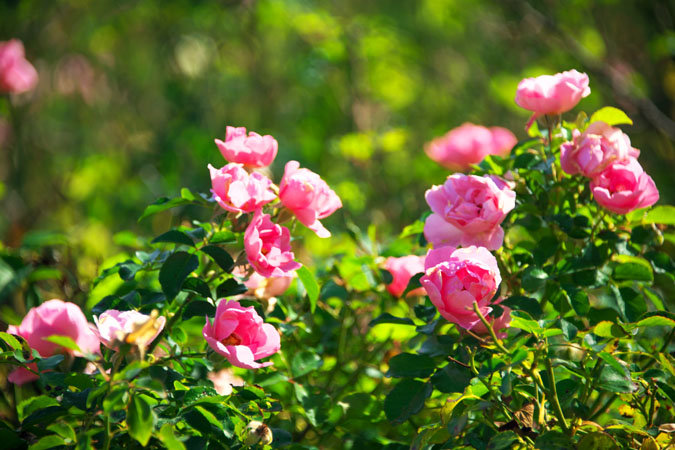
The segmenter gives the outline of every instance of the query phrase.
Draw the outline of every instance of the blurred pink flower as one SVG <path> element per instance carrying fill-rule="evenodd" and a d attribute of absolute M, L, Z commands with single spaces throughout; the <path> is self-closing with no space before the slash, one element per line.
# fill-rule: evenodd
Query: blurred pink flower
<path fill-rule="evenodd" d="M 11 41 L 0 42 L 0 92 L 20 93 L 32 90 L 36 85 L 38 81 L 38 74 L 32 64 L 25 59 L 24 48 L 22 42 L 16 39 L 9 40 Z"/>
<path fill-rule="evenodd" d="M 281 181 L 279 196 L 283 205 L 293 212 L 299 221 L 322 238 L 331 237 L 330 232 L 318 221 L 329 216 L 342 206 L 341 200 L 336 194 L 319 175 L 305 168 L 300 169 L 298 161 L 290 161 L 286 164 L 284 175 Z"/>
<path fill-rule="evenodd" d="M 256 272 L 264 277 L 280 277 L 289 276 L 291 272 L 302 266 L 294 260 L 294 256 L 290 243 L 290 233 L 288 228 L 273 223 L 270 216 L 258 210 L 245 231 L 244 238 L 244 245 L 248 261 L 252 265 Z"/>
<path fill-rule="evenodd" d="M 277 155 L 278 147 L 277 141 L 270 135 L 261 136 L 254 132 L 249 132 L 247 137 L 245 127 L 235 127 L 227 126 L 226 131 L 226 138 L 224 142 L 218 139 L 214 140 L 224 158 L 231 163 L 239 163 L 251 168 L 256 168 L 269 166 Z"/>
<path fill-rule="evenodd" d="M 242 378 L 235 375 L 233 370 L 229 368 L 225 368 L 215 372 L 210 372 L 207 376 L 214 385 L 214 387 L 217 393 L 222 396 L 226 396 L 231 394 L 234 386 L 244 386 L 244 381 Z"/>
<path fill-rule="evenodd" d="M 112 349 L 116 348 L 119 341 L 123 341 L 126 336 L 138 330 L 138 328 L 152 319 L 151 316 L 133 310 L 129 311 L 120 311 L 112 309 L 104 312 L 98 316 L 94 316 L 95 325 L 90 325 L 94 332 L 105 346 Z M 142 337 L 142 340 L 134 343 L 143 347 L 147 346 L 150 343 L 157 337 L 162 330 L 166 321 L 165 317 L 161 316 L 156 319 L 151 331 L 152 333 Z"/>
<path fill-rule="evenodd" d="M 648 207 L 657 202 L 659 198 L 659 193 L 653 180 L 643 169 L 634 157 L 627 160 L 614 162 L 601 173 L 591 180 L 590 186 L 596 202 L 605 208 L 618 214 L 625 214 L 633 210 Z"/>
<path fill-rule="evenodd" d="M 242 164 L 231 163 L 217 170 L 209 164 L 208 166 L 210 173 L 214 198 L 222 208 L 234 212 L 252 212 L 275 199 L 277 195 L 271 190 L 272 182 L 267 177 L 259 173 L 249 173 L 244 169 Z"/>
<path fill-rule="evenodd" d="M 400 297 L 405 290 L 412 276 L 424 272 L 424 256 L 410 255 L 398 258 L 392 257 L 387 258 L 385 265 L 385 269 L 391 273 L 394 281 L 387 285 L 387 289 L 394 297 Z M 423 287 L 409 292 L 408 296 L 426 295 Z"/>
<path fill-rule="evenodd" d="M 218 304 L 213 324 L 208 317 L 202 333 L 210 347 L 223 356 L 227 358 L 230 363 L 240 368 L 255 369 L 270 366 L 273 362 L 258 363 L 256 360 L 272 355 L 280 350 L 280 335 L 272 325 L 265 323 L 253 307 L 242 307 L 239 302 L 233 300 L 221 299 Z"/>

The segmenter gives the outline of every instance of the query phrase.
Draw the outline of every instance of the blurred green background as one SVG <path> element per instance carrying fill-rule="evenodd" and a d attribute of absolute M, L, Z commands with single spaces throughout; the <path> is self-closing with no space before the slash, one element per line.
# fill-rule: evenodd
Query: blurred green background
<path fill-rule="evenodd" d="M 212 139 L 223 138 L 226 124 L 274 135 L 281 147 L 272 169 L 278 183 L 286 160 L 295 159 L 321 175 L 340 194 L 346 207 L 325 222 L 332 231 L 342 231 L 349 220 L 364 228 L 372 222 L 383 232 L 396 233 L 428 209 L 422 195 L 429 186 L 441 183 L 448 174 L 424 155 L 423 143 L 467 121 L 490 126 L 508 126 L 521 140 L 529 113 L 513 104 L 515 89 L 520 78 L 576 68 L 590 75 L 592 94 L 575 108 L 590 113 L 606 104 L 622 108 L 634 119 L 634 126 L 626 127 L 634 146 L 642 150 L 641 162 L 661 191 L 661 203 L 673 203 L 675 116 L 675 3 L 664 1 L 552 1 L 370 0 L 311 1 L 291 0 L 192 1 L 52 1 L 29 0 L 0 2 L 0 41 L 19 37 L 41 77 L 37 90 L 0 104 L 0 240 L 14 248 L 33 230 L 64 231 L 77 257 L 77 276 L 92 279 L 106 259 L 129 242 L 125 230 L 148 234 L 165 231 L 180 218 L 171 212 L 137 224 L 145 205 L 162 196 L 177 196 L 181 185 L 204 193 L 211 187 L 206 164 L 225 164 Z"/>

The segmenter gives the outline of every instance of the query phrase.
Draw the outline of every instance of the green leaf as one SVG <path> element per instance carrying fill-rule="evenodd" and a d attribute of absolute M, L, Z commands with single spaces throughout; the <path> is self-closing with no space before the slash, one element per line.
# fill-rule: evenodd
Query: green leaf
<path fill-rule="evenodd" d="M 526 269 L 526 270 L 522 277 L 522 285 L 525 290 L 529 292 L 535 292 L 544 286 L 548 278 L 548 274 L 543 270 L 539 268 L 534 267 Z"/>
<path fill-rule="evenodd" d="M 194 292 L 205 298 L 211 298 L 212 294 L 209 287 L 207 283 L 200 279 L 196 277 L 188 277 L 183 284 L 181 290 Z"/>
<path fill-rule="evenodd" d="M 169 450 L 185 450 L 186 448 L 184 444 L 176 437 L 173 431 L 174 426 L 169 423 L 165 423 L 161 428 L 157 436 L 164 446 Z"/>
<path fill-rule="evenodd" d="M 29 450 L 44 450 L 65 445 L 65 440 L 61 436 L 55 435 L 49 435 L 41 438 L 37 441 L 28 447 Z"/>
<path fill-rule="evenodd" d="M 652 315 L 652 316 L 642 319 L 634 324 L 638 327 L 663 326 L 675 327 L 675 321 L 671 318 L 665 316 L 659 315 Z"/>
<path fill-rule="evenodd" d="M 129 394 L 128 386 L 124 385 L 121 385 L 108 394 L 103 401 L 103 410 L 106 414 L 110 414 L 114 411 L 119 409 L 123 409 L 122 405 L 126 404 L 128 400 L 128 392 Z"/>
<path fill-rule="evenodd" d="M 389 360 L 389 369 L 386 375 L 388 377 L 400 377 L 423 378 L 429 377 L 434 371 L 436 367 L 433 359 L 425 355 L 419 355 L 407 353 L 402 353 L 395 356 Z"/>
<path fill-rule="evenodd" d="M 191 301 L 185 308 L 182 314 L 182 319 L 185 320 L 189 319 L 193 317 L 203 317 L 208 316 L 212 317 L 215 315 L 216 307 L 209 302 L 205 301 Z"/>
<path fill-rule="evenodd" d="M 59 402 L 53 398 L 49 397 L 45 395 L 35 397 L 31 397 L 27 399 L 20 402 L 17 408 L 18 418 L 20 422 L 33 413 L 39 410 L 52 406 L 58 406 Z"/>
<path fill-rule="evenodd" d="M 153 203 L 145 208 L 144 212 L 138 220 L 139 222 L 148 217 L 155 214 L 168 209 L 193 203 L 191 201 L 183 198 L 173 198 L 171 199 L 164 197 L 158 199 Z"/>
<path fill-rule="evenodd" d="M 231 273 L 234 267 L 234 262 L 232 258 L 228 252 L 222 248 L 215 245 L 208 245 L 201 248 L 200 250 L 208 255 L 227 273 Z"/>
<path fill-rule="evenodd" d="M 601 432 L 591 432 L 593 433 L 586 434 L 578 443 L 576 448 L 579 450 L 617 450 L 620 448 L 609 434 Z"/>
<path fill-rule="evenodd" d="M 169 256 L 160 269 L 159 278 L 160 285 L 168 300 L 174 299 L 179 292 L 184 281 L 191 273 L 199 267 L 199 260 L 197 256 L 183 251 L 178 251 Z"/>
<path fill-rule="evenodd" d="M 511 316 L 512 320 L 509 326 L 513 328 L 518 328 L 522 330 L 532 334 L 537 334 L 542 332 L 543 330 L 537 321 L 530 319 L 528 315 L 520 311 L 512 311 Z"/>
<path fill-rule="evenodd" d="M 613 278 L 617 280 L 653 281 L 654 278 L 652 266 L 646 259 L 639 257 L 628 255 L 616 255 L 611 259 L 617 263 L 619 263 L 614 267 Z"/>
<path fill-rule="evenodd" d="M 244 285 L 237 282 L 234 278 L 230 278 L 221 284 L 216 288 L 216 294 L 217 298 L 221 298 L 235 296 L 247 292 L 248 288 Z"/>
<path fill-rule="evenodd" d="M 446 393 L 463 393 L 465 389 L 470 383 L 472 377 L 469 369 L 456 365 L 450 364 L 439 370 L 431 377 L 431 381 L 434 387 L 441 392 Z"/>
<path fill-rule="evenodd" d="M 190 246 L 194 246 L 194 241 L 186 234 L 178 230 L 172 229 L 158 236 L 151 241 L 151 243 L 172 243 L 185 245 Z"/>
<path fill-rule="evenodd" d="M 70 350 L 76 351 L 81 353 L 80 349 L 76 342 L 70 337 L 57 335 L 53 335 L 42 339 L 43 340 L 54 343 L 63 347 Z"/>
<path fill-rule="evenodd" d="M 405 298 L 409 292 L 422 287 L 421 283 L 420 282 L 421 277 L 424 276 L 424 273 L 417 273 L 417 274 L 412 275 L 404 291 L 401 295 L 402 298 Z"/>
<path fill-rule="evenodd" d="M 608 321 L 603 321 L 594 326 L 593 333 L 600 337 L 609 338 L 621 338 L 627 336 L 627 332 L 618 324 Z"/>
<path fill-rule="evenodd" d="M 20 350 L 22 347 L 21 343 L 13 336 L 12 335 L 5 332 L 0 332 L 0 339 L 1 339 L 14 350 Z"/>
<path fill-rule="evenodd" d="M 294 378 L 297 378 L 320 368 L 323 364 L 323 360 L 320 356 L 313 352 L 307 350 L 296 353 L 291 362 L 291 370 Z"/>
<path fill-rule="evenodd" d="M 423 233 L 424 227 L 424 221 L 419 220 L 407 226 L 406 226 L 400 234 L 399 237 L 401 239 L 411 236 L 416 235 Z"/>
<path fill-rule="evenodd" d="M 670 225 L 675 225 L 675 206 L 667 205 L 660 205 L 651 209 L 647 214 L 644 220 L 647 223 L 652 223 Z"/>
<path fill-rule="evenodd" d="M 590 123 L 601 121 L 606 123 L 611 126 L 623 124 L 633 125 L 633 121 L 628 117 L 626 113 L 616 107 L 609 107 L 604 107 L 592 114 L 590 119 Z"/>
<path fill-rule="evenodd" d="M 380 324 L 393 324 L 408 325 L 415 326 L 414 322 L 409 318 L 399 317 L 394 316 L 389 313 L 384 313 L 379 316 L 371 321 L 369 324 L 370 327 Z"/>
<path fill-rule="evenodd" d="M 313 275 L 306 266 L 301 266 L 296 272 L 305 289 L 305 290 L 310 301 L 310 306 L 312 314 L 315 310 L 319 295 L 319 287 L 314 276 Z"/>
<path fill-rule="evenodd" d="M 59 365 L 64 359 L 64 357 L 62 354 L 58 354 L 38 361 L 37 364 L 38 371 L 44 371 L 52 369 Z"/>
<path fill-rule="evenodd" d="M 599 380 L 597 384 L 598 388 L 612 392 L 623 393 L 630 393 L 635 392 L 638 388 L 636 384 L 631 380 L 630 373 L 627 368 L 623 367 L 618 368 L 613 365 L 605 365 L 600 373 Z"/>
<path fill-rule="evenodd" d="M 430 395 L 433 390 L 431 384 L 412 379 L 404 379 L 397 384 L 387 396 L 384 403 L 385 414 L 390 421 L 395 424 L 399 424 L 404 422 L 413 415 L 421 411 L 424 406 L 425 401 Z"/>
<path fill-rule="evenodd" d="M 514 444 L 519 441 L 517 434 L 513 431 L 508 431 L 499 433 L 492 437 L 487 445 L 486 450 L 505 450 L 514 448 L 516 446 Z"/>
<path fill-rule="evenodd" d="M 228 230 L 219 231 L 214 233 L 212 237 L 208 240 L 212 244 L 224 244 L 235 243 L 237 240 L 236 235 L 232 231 Z"/>
<path fill-rule="evenodd" d="M 205 408 L 201 406 L 197 405 L 193 406 L 209 423 L 217 428 L 222 430 L 224 428 L 222 424 L 216 417 L 216 416 Z"/>
<path fill-rule="evenodd" d="M 155 416 L 151 406 L 144 395 L 134 394 L 127 412 L 126 420 L 130 436 L 139 442 L 142 446 L 146 446 L 149 441 L 153 431 L 154 426 Z"/>

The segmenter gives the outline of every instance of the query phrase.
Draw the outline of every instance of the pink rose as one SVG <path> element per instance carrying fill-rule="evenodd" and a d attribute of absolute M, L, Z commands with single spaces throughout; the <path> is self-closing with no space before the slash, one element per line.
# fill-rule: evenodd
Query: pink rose
<path fill-rule="evenodd" d="M 272 182 L 267 177 L 259 173 L 249 173 L 244 169 L 242 164 L 231 163 L 217 170 L 209 164 L 208 166 L 212 182 L 212 192 L 216 201 L 226 210 L 234 212 L 252 212 L 275 199 L 277 195 L 271 190 Z"/>
<path fill-rule="evenodd" d="M 387 285 L 387 289 L 394 297 L 400 297 L 405 290 L 412 276 L 416 274 L 424 272 L 424 266 L 425 256 L 410 255 L 410 256 L 401 257 L 397 258 L 393 257 L 389 257 L 385 263 L 385 269 L 391 273 L 394 281 Z M 408 296 L 426 295 L 423 287 L 409 292 Z"/>
<path fill-rule="evenodd" d="M 300 169 L 298 161 L 290 161 L 286 164 L 284 175 L 281 181 L 279 196 L 283 205 L 294 213 L 299 221 L 322 238 L 331 237 L 330 232 L 318 221 L 329 216 L 342 206 L 341 200 L 333 190 L 329 188 L 325 181 L 321 179 L 319 175 L 307 169 Z"/>
<path fill-rule="evenodd" d="M 599 121 L 591 124 L 582 135 L 578 130 L 573 130 L 573 141 L 561 144 L 561 166 L 564 171 L 571 175 L 579 173 L 587 177 L 592 178 L 600 173 L 610 164 L 615 161 L 622 161 L 632 157 L 637 158 L 640 151 L 632 147 L 628 136 L 619 129 L 610 126 L 603 122 Z"/>
<path fill-rule="evenodd" d="M 255 361 L 274 354 L 280 350 L 280 335 L 272 325 L 265 323 L 253 307 L 242 307 L 239 302 L 233 300 L 221 299 L 218 304 L 213 324 L 210 322 L 208 316 L 202 333 L 210 347 L 220 354 L 226 357 L 231 364 L 241 368 L 256 369 L 272 365 L 272 362 L 259 363 Z"/>
<path fill-rule="evenodd" d="M 501 282 L 501 278 L 496 259 L 486 248 L 472 246 L 465 248 L 457 249 L 446 247 L 430 250 L 427 255 L 425 263 L 426 273 L 420 280 L 431 301 L 438 309 L 441 315 L 449 321 L 465 329 L 471 329 L 479 323 L 480 319 L 473 310 L 473 303 L 477 302 L 482 315 L 487 316 L 492 310 L 490 304 Z"/>
<path fill-rule="evenodd" d="M 520 81 L 516 92 L 515 101 L 518 105 L 534 113 L 527 125 L 528 128 L 537 117 L 547 114 L 552 115 L 561 114 L 572 109 L 581 99 L 590 95 L 589 80 L 588 76 L 575 70 L 571 70 L 553 75 L 544 75 L 534 78 L 526 78 Z"/>
<path fill-rule="evenodd" d="M 516 137 L 509 130 L 499 127 L 488 128 L 468 123 L 464 124 L 450 131 L 442 137 L 432 140 L 424 149 L 430 158 L 448 169 L 458 171 L 468 170 L 472 164 L 479 164 L 488 154 L 499 155 L 507 154 L 517 142 Z"/>
<path fill-rule="evenodd" d="M 294 260 L 294 257 L 290 243 L 290 233 L 287 228 L 273 223 L 270 216 L 258 210 L 246 230 L 244 236 L 244 245 L 248 261 L 252 265 L 256 272 L 265 277 L 280 277 L 289 276 L 291 272 L 302 266 Z"/>
<path fill-rule="evenodd" d="M 245 127 L 235 127 L 227 126 L 225 142 L 215 138 L 215 142 L 224 158 L 229 162 L 242 164 L 247 167 L 256 168 L 269 166 L 277 155 L 278 147 L 277 141 L 270 135 L 261 136 L 254 132 L 249 132 L 247 137 Z"/>
<path fill-rule="evenodd" d="M 296 276 L 295 272 L 290 272 L 290 276 L 280 277 L 272 277 L 266 278 L 255 272 L 243 283 L 248 288 L 250 293 L 256 297 L 262 299 L 268 299 L 282 295 L 290 286 L 293 280 Z"/>
<path fill-rule="evenodd" d="M 627 160 L 614 162 L 601 173 L 591 180 L 590 186 L 597 203 L 609 210 L 618 214 L 625 214 L 633 210 L 652 206 L 659 198 L 659 193 L 653 180 L 642 168 L 634 157 Z"/>
<path fill-rule="evenodd" d="M 85 354 L 100 354 L 100 343 L 98 338 L 90 328 L 86 318 L 78 306 L 72 303 L 56 299 L 52 299 L 30 310 L 19 326 L 9 326 L 7 332 L 24 338 L 32 349 L 37 350 L 41 357 L 48 357 L 60 352 L 81 356 Z M 18 368 L 9 374 L 8 381 L 19 385 L 39 379 L 38 376 L 23 368 Z M 70 337 L 79 347 L 81 352 L 65 348 L 44 339 L 54 335 Z"/>
<path fill-rule="evenodd" d="M 34 67 L 24 58 L 24 48 L 22 42 L 16 39 L 9 40 L 11 41 L 0 42 L 0 92 L 22 93 L 33 89 L 38 81 L 38 74 Z"/>
<path fill-rule="evenodd" d="M 498 319 L 489 316 L 485 316 L 489 324 L 490 323 L 498 338 L 502 339 L 506 338 L 507 334 L 506 331 L 502 331 L 509 327 L 511 320 L 511 308 L 502 305 L 503 312 Z M 482 322 L 478 322 L 472 329 L 473 332 L 480 335 L 487 335 L 489 332 Z M 492 304 L 498 304 L 501 300 L 500 298 Z"/>
<path fill-rule="evenodd" d="M 426 192 L 425 197 L 433 212 L 426 220 L 424 231 L 425 238 L 436 247 L 445 245 L 456 246 L 468 246 L 472 245 L 483 246 L 490 250 L 497 250 L 503 243 L 504 231 L 500 225 L 509 211 L 515 207 L 515 193 L 505 181 L 495 176 L 482 176 L 455 174 L 448 177 L 443 186 L 434 186 Z"/>
<path fill-rule="evenodd" d="M 146 315 L 134 310 L 129 311 L 107 310 L 99 316 L 94 316 L 95 326 L 91 325 L 91 328 L 105 346 L 111 349 L 116 349 L 118 341 L 123 341 L 127 335 L 136 331 L 150 320 L 152 320 L 151 316 Z M 145 347 L 155 339 L 163 329 L 166 321 L 166 317 L 160 316 L 155 321 L 155 325 L 152 330 L 152 333 L 142 337 L 142 341 L 136 341 L 135 343 L 140 346 Z"/>

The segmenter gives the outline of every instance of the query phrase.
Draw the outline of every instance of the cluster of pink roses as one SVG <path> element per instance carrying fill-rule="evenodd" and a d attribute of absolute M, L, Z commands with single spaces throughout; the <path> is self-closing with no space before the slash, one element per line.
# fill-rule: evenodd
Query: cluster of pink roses
<path fill-rule="evenodd" d="M 38 81 L 38 73 L 31 63 L 25 59 L 24 48 L 22 42 L 16 39 L 9 40 L 11 41 L 0 42 L 0 92 L 15 93 L 22 93 L 32 90 L 36 85 Z"/>

